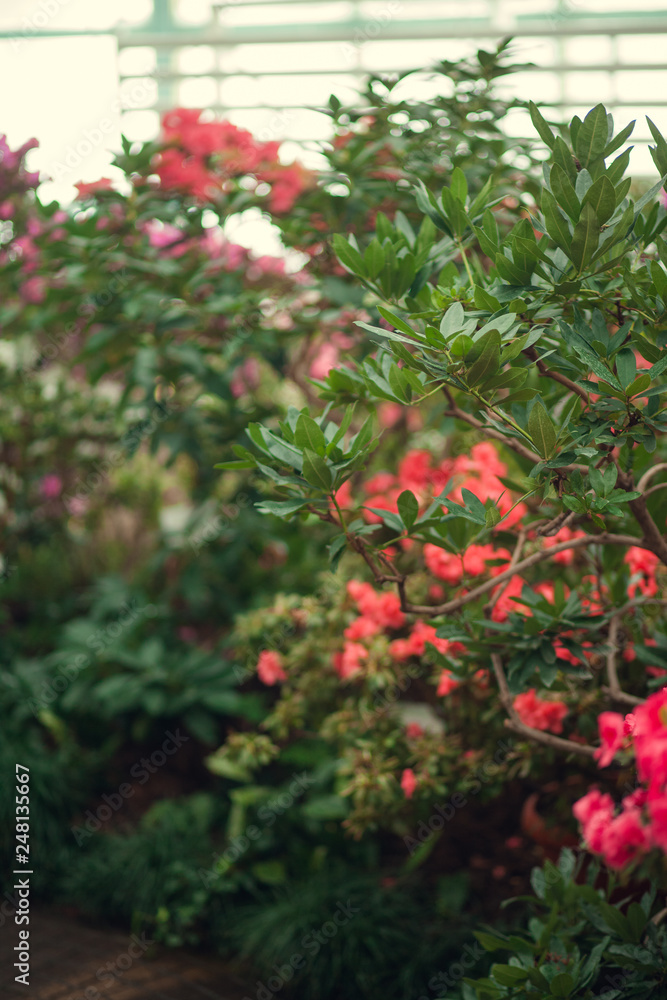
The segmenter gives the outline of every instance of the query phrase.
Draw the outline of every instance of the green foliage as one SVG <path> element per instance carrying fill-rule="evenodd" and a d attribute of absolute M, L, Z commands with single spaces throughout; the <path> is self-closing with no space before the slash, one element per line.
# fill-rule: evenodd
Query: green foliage
<path fill-rule="evenodd" d="M 496 933 L 477 932 L 476 936 L 486 950 L 493 952 L 504 951 L 509 961 L 493 964 L 487 978 L 466 980 L 468 987 L 462 996 L 495 999 L 517 996 L 517 990 L 527 997 L 543 998 L 560 997 L 583 998 L 602 996 L 607 1000 L 624 997 L 650 998 L 659 996 L 667 987 L 667 932 L 657 909 L 654 889 L 644 894 L 639 901 L 627 897 L 621 902 L 612 902 L 602 889 L 595 887 L 600 872 L 593 866 L 584 874 L 571 851 L 563 851 L 557 867 L 550 863 L 533 871 L 532 883 L 536 896 L 530 900 L 533 913 L 522 929 L 509 936 Z"/>

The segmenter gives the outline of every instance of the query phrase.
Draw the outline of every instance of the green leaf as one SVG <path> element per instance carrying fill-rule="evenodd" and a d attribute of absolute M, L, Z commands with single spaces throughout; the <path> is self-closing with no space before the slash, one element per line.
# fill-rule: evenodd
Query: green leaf
<path fill-rule="evenodd" d="M 411 400 L 411 391 L 406 378 L 402 371 L 394 363 L 389 370 L 387 378 L 390 386 L 394 394 L 401 403 L 409 403 Z"/>
<path fill-rule="evenodd" d="M 457 301 L 452 304 L 446 312 L 440 324 L 440 332 L 447 340 L 456 333 L 460 333 L 466 323 L 464 310 L 462 304 Z"/>
<path fill-rule="evenodd" d="M 635 902 L 630 904 L 627 913 L 627 918 L 633 938 L 635 943 L 639 943 L 645 928 L 647 921 L 647 917 L 639 903 Z"/>
<path fill-rule="evenodd" d="M 299 414 L 296 425 L 294 443 L 302 450 L 309 449 L 319 455 L 324 455 L 326 450 L 326 440 L 323 432 L 314 419 L 305 414 Z"/>
<path fill-rule="evenodd" d="M 496 299 L 480 286 L 474 286 L 474 301 L 477 309 L 486 310 L 492 313 L 496 312 L 500 307 L 500 302 Z"/>
<path fill-rule="evenodd" d="M 667 353 L 665 353 L 659 360 L 655 362 L 649 370 L 648 373 L 651 379 L 663 374 L 667 369 Z"/>
<path fill-rule="evenodd" d="M 604 224 L 614 213 L 616 206 L 616 193 L 613 185 L 606 175 L 603 174 L 597 179 L 585 194 L 583 204 L 590 204 L 594 211 L 600 226 Z"/>
<path fill-rule="evenodd" d="M 366 273 L 363 259 L 359 251 L 352 246 L 342 235 L 337 233 L 333 237 L 333 244 L 334 250 L 339 260 L 344 267 L 352 273 L 358 276 L 364 277 Z"/>
<path fill-rule="evenodd" d="M 419 504 L 413 493 L 409 490 L 405 490 L 400 495 L 397 501 L 398 511 L 404 524 L 409 532 L 412 528 L 419 514 Z"/>
<path fill-rule="evenodd" d="M 477 360 L 471 367 L 467 373 L 467 384 L 471 387 L 478 385 L 497 373 L 500 365 L 500 334 L 492 329 L 486 336 L 481 354 Z"/>
<path fill-rule="evenodd" d="M 588 170 L 583 168 L 578 172 L 575 184 L 575 190 L 578 198 L 582 201 L 590 188 L 593 184 L 593 180 L 592 176 Z"/>
<path fill-rule="evenodd" d="M 302 508 L 310 502 L 306 499 L 301 498 L 292 500 L 280 501 L 263 501 L 256 505 L 258 510 L 262 513 L 268 513 L 280 516 L 286 516 Z"/>
<path fill-rule="evenodd" d="M 363 260 L 366 272 L 373 280 L 377 277 L 384 266 L 385 262 L 385 254 L 383 248 L 375 236 L 369 244 L 364 254 Z"/>
<path fill-rule="evenodd" d="M 305 450 L 303 461 L 303 475 L 309 484 L 318 488 L 326 492 L 330 492 L 332 484 L 332 472 L 325 459 L 313 451 Z"/>
<path fill-rule="evenodd" d="M 233 460 L 226 462 L 218 463 L 213 466 L 216 469 L 232 470 L 254 468 L 257 463 L 253 460 L 246 460 L 240 459 L 238 460 Z"/>
<path fill-rule="evenodd" d="M 644 373 L 639 375 L 626 390 L 626 395 L 630 398 L 643 393 L 647 389 L 651 382 L 651 378 L 649 373 Z"/>
<path fill-rule="evenodd" d="M 556 163 L 551 167 L 550 181 L 553 194 L 557 201 L 565 210 L 574 223 L 579 219 L 581 206 L 574 187 L 570 181 L 563 167 Z"/>
<path fill-rule="evenodd" d="M 377 306 L 378 311 L 383 318 L 397 329 L 412 338 L 417 338 L 418 334 L 402 319 L 389 310 L 381 306 Z"/>
<path fill-rule="evenodd" d="M 330 565 L 335 569 L 347 545 L 347 538 L 345 534 L 343 534 L 335 537 L 328 547 L 329 559 Z"/>
<path fill-rule="evenodd" d="M 551 995 L 555 997 L 566 998 L 571 996 L 575 986 L 575 982 L 572 976 L 566 973 L 559 973 L 551 980 L 550 985 Z"/>
<path fill-rule="evenodd" d="M 468 193 L 468 186 L 466 178 L 462 170 L 458 166 L 453 169 L 451 176 L 450 190 L 456 199 L 463 205 L 465 205 Z"/>
<path fill-rule="evenodd" d="M 527 978 L 527 974 L 526 970 L 515 966 L 500 964 L 494 964 L 491 969 L 491 973 L 495 980 L 502 985 L 512 987 L 520 982 L 524 982 Z"/>
<path fill-rule="evenodd" d="M 500 949 L 504 949 L 509 950 L 508 942 L 499 937 L 480 931 L 474 931 L 473 933 L 482 946 L 487 951 L 494 951 Z"/>
<path fill-rule="evenodd" d="M 606 108 L 601 104 L 599 104 L 587 114 L 578 130 L 574 144 L 575 153 L 583 166 L 588 167 L 598 159 L 604 151 L 608 140 L 608 125 Z"/>
<path fill-rule="evenodd" d="M 569 227 L 560 210 L 553 195 L 545 189 L 542 193 L 542 202 L 541 206 L 547 232 L 552 241 L 564 252 L 568 259 L 572 259 L 571 252 L 572 237 Z"/>
<path fill-rule="evenodd" d="M 667 173 L 665 173 L 656 184 L 653 185 L 634 205 L 634 218 L 636 219 L 644 207 L 656 197 L 667 181 Z"/>
<path fill-rule="evenodd" d="M 585 202 L 582 208 L 581 216 L 575 227 L 571 247 L 571 257 L 580 273 L 590 261 L 598 246 L 600 231 L 600 227 L 594 210 L 589 202 Z"/>
<path fill-rule="evenodd" d="M 603 151 L 602 158 L 606 159 L 628 139 L 632 133 L 636 124 L 636 120 L 633 120 L 614 138 L 610 140 Z"/>
<path fill-rule="evenodd" d="M 623 349 L 616 355 L 616 369 L 621 386 L 625 389 L 633 382 L 636 376 L 636 360 L 633 351 L 627 349 Z"/>
<path fill-rule="evenodd" d="M 548 124 L 535 104 L 531 101 L 529 104 L 529 111 L 533 125 L 545 144 L 552 150 L 556 141 L 556 136 L 552 131 Z"/>
<path fill-rule="evenodd" d="M 427 215 L 436 226 L 450 236 L 454 235 L 448 223 L 443 216 L 438 210 L 435 200 L 424 184 L 420 179 L 415 188 L 415 198 L 418 208 Z"/>
<path fill-rule="evenodd" d="M 528 432 L 539 454 L 546 459 L 550 458 L 555 448 L 557 438 L 554 427 L 541 400 L 537 399 L 532 407 L 528 422 Z"/>

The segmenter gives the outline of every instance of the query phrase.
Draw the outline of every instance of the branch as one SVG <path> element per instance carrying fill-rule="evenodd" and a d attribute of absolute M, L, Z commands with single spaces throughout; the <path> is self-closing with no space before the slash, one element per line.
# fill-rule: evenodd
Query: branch
<path fill-rule="evenodd" d="M 526 537 L 526 529 L 521 529 L 507 570 L 514 570 L 520 558 L 521 553 Z M 501 584 L 500 588 L 487 604 L 484 609 L 484 613 L 485 617 L 490 617 L 495 606 L 509 584 L 509 579 L 503 584 Z"/>
<path fill-rule="evenodd" d="M 606 669 L 609 686 L 605 691 L 618 703 L 633 706 L 643 704 L 644 700 L 628 694 L 621 689 L 617 674 L 616 659 L 619 648 L 618 635 L 622 617 L 618 614 L 613 614 L 610 620 L 609 629 L 609 649 L 606 659 Z"/>
<path fill-rule="evenodd" d="M 645 490 L 643 494 L 644 498 L 646 498 L 656 492 L 662 489 L 667 488 L 667 482 L 663 482 L 655 485 L 647 490 Z"/>
<path fill-rule="evenodd" d="M 509 437 L 494 429 L 488 427 L 472 415 L 467 413 L 454 404 L 452 399 L 452 405 L 450 410 L 444 412 L 444 416 L 459 419 L 467 423 L 476 429 L 482 431 L 489 437 L 499 441 L 515 452 L 534 464 L 536 464 L 542 461 L 541 457 L 532 451 L 516 439 Z"/>
<path fill-rule="evenodd" d="M 647 508 L 645 499 L 643 496 L 630 501 L 628 505 L 634 515 L 636 520 L 643 532 L 643 541 L 647 544 L 643 546 L 657 555 L 663 564 L 667 565 L 667 542 L 656 525 Z"/>
<path fill-rule="evenodd" d="M 548 522 L 536 529 L 536 535 L 547 537 L 557 534 L 560 529 L 564 527 L 575 518 L 575 514 L 573 511 L 563 511 Z"/>
<path fill-rule="evenodd" d="M 643 533 L 643 539 L 646 543 L 644 547 L 656 554 L 663 564 L 667 565 L 667 542 L 656 525 L 648 510 L 644 495 L 629 501 L 628 505 Z M 667 463 L 659 463 L 643 475 L 635 488 L 632 475 L 619 469 L 617 482 L 619 487 L 627 492 L 641 491 L 653 475 L 662 469 L 667 467 Z"/>
<path fill-rule="evenodd" d="M 434 616 L 453 612 L 482 596 L 499 584 L 508 580 L 515 574 L 519 574 L 535 565 L 552 557 L 561 552 L 594 544 L 614 544 L 650 548 L 634 536 L 601 533 L 600 535 L 588 535 L 561 543 L 535 553 L 514 566 L 470 591 L 441 605 L 412 605 L 407 603 L 401 607 L 403 611 Z"/>
<path fill-rule="evenodd" d="M 667 471 L 667 463 L 663 462 L 664 463 L 659 463 L 647 470 L 638 481 L 636 489 L 643 493 L 648 482 L 657 474 L 662 471 Z"/>
<path fill-rule="evenodd" d="M 589 401 L 589 397 L 585 390 L 572 381 L 567 376 L 548 368 L 544 362 L 538 359 L 537 352 L 533 346 L 521 352 L 527 357 L 535 363 L 541 377 L 546 377 L 561 384 L 577 395 L 588 405 Z"/>
<path fill-rule="evenodd" d="M 559 750 L 573 753 L 592 758 L 595 752 L 595 748 L 587 744 L 581 744 L 528 726 L 522 723 L 514 707 L 513 700 L 504 671 L 500 655 L 492 652 L 491 659 L 494 671 L 498 684 L 501 703 L 507 712 L 509 718 L 505 720 L 505 726 L 518 734 L 524 735 L 534 741 Z"/>

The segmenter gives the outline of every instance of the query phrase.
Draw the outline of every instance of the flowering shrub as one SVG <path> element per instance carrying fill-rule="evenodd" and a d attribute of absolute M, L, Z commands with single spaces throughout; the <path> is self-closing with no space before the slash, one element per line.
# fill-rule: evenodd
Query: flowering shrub
<path fill-rule="evenodd" d="M 356 611 L 328 657 L 302 655 L 299 643 L 286 651 L 281 694 L 264 726 L 284 740 L 291 725 L 311 724 L 342 747 L 354 809 L 346 822 L 359 834 L 365 823 L 392 822 L 397 808 L 452 788 L 454 748 L 468 745 L 465 702 L 500 703 L 507 714 L 505 726 L 520 738 L 517 757 L 526 753 L 526 739 L 575 759 L 612 758 L 621 744 L 593 747 L 595 720 L 607 703 L 641 704 L 652 683 L 643 666 L 658 667 L 655 640 L 667 554 L 662 484 L 649 485 L 664 469 L 666 415 L 660 404 L 665 369 L 666 211 L 657 198 L 667 175 L 667 143 L 650 122 L 660 180 L 636 201 L 629 200 L 628 151 L 615 155 L 632 131 L 632 124 L 615 136 L 611 118 L 601 104 L 557 136 L 533 104 L 531 118 L 550 156 L 535 204 L 518 188 L 527 210 L 508 232 L 498 226 L 498 198 L 492 171 L 479 187 L 456 165 L 440 190 L 418 182 L 414 199 L 424 221 L 408 222 L 406 214 L 379 214 L 371 242 L 338 234 L 332 239 L 340 262 L 363 286 L 381 321 L 357 323 L 369 337 L 368 353 L 316 382 L 327 407 L 321 417 L 293 406 L 279 428 L 251 425 L 248 442 L 224 468 L 258 466 L 269 471 L 277 497 L 261 504 L 266 513 L 288 518 L 309 513 L 332 528 L 331 559 L 335 567 L 346 549 L 362 559 L 374 583 L 353 577 L 346 589 Z M 596 834 L 614 814 L 611 799 L 594 793 L 576 808 L 590 846 L 619 868 L 649 845 L 642 794 L 633 795 L 607 833 L 615 842 L 604 850 Z M 440 727 L 436 754 L 433 733 L 407 738 L 400 724 L 413 696 L 404 692 L 395 710 L 365 728 L 363 708 L 369 691 L 395 683 L 410 660 L 420 665 L 418 701 L 434 707 Z M 358 697 L 327 718 L 321 711 L 333 674 Z M 374 449 L 395 455 L 396 467 L 367 473 Z M 664 805 L 665 785 L 653 782 L 649 796 L 657 813 Z M 623 688 L 616 662 L 623 652 Z"/>
<path fill-rule="evenodd" d="M 602 855 L 606 864 L 615 869 L 622 869 L 657 847 L 667 854 L 667 690 L 662 689 L 625 716 L 611 712 L 603 712 L 599 718 L 601 748 L 595 753 L 600 767 L 608 767 L 619 750 L 628 749 L 633 751 L 641 785 L 624 797 L 618 815 L 611 795 L 592 790 L 575 804 L 574 813 L 581 823 L 584 840 L 592 851 Z"/>
<path fill-rule="evenodd" d="M 13 733 L 27 727 L 38 757 L 57 743 L 79 748 L 89 787 L 119 734 L 137 746 L 179 719 L 189 735 L 193 773 L 231 803 L 226 839 L 259 817 L 273 782 L 290 784 L 294 766 L 312 770 L 317 786 L 277 835 L 262 833 L 252 851 L 205 876 L 224 885 L 202 895 L 196 871 L 173 864 L 174 919 L 155 876 L 143 898 L 128 885 L 122 913 L 142 912 L 196 941 L 195 914 L 220 912 L 220 898 L 305 878 L 341 856 L 383 878 L 379 907 L 422 864 L 432 864 L 429 907 L 458 915 L 440 883 L 442 872 L 465 877 L 490 911 L 510 876 L 507 856 L 540 830 L 539 794 L 559 796 L 554 825 L 541 821 L 541 848 L 552 853 L 572 837 L 571 802 L 591 780 L 601 783 L 573 807 L 588 847 L 614 868 L 664 877 L 664 684 L 667 644 L 661 612 L 667 560 L 664 505 L 667 345 L 667 213 L 658 196 L 667 176 L 667 144 L 651 123 L 659 182 L 643 193 L 627 176 L 629 127 L 617 135 L 602 105 L 557 131 L 531 106 L 538 142 L 504 138 L 498 123 L 508 108 L 493 97 L 492 82 L 505 71 L 500 54 L 479 52 L 475 64 L 439 64 L 432 77 L 454 91 L 425 102 L 401 98 L 402 78 L 372 79 L 358 108 L 329 102 L 334 136 L 322 148 L 323 170 L 282 162 L 278 146 L 193 110 L 167 113 L 158 142 L 124 145 L 116 161 L 125 181 L 81 184 L 74 206 L 43 205 L 22 151 L 0 144 L 2 451 L 5 623 L 29 623 L 0 637 L 8 668 L 0 677 L 0 697 Z M 525 980 L 538 990 L 590 985 L 600 961 L 584 966 L 577 941 L 552 942 L 548 920 L 517 946 L 522 974 L 495 966 L 479 995 L 502 996 Z M 265 212 L 292 255 L 261 257 L 229 241 L 226 225 L 251 206 Z M 598 906 L 624 945 L 651 948 L 659 936 L 652 898 L 628 910 L 628 927 Z M 633 753 L 640 777 L 616 811 L 613 779 L 594 768 L 631 765 Z M 469 832 L 482 813 L 484 843 L 504 804 L 503 843 L 477 855 Z M 601 899 L 572 889 L 566 914 Z M 387 995 L 414 992 L 383 972 Z M 203 849 L 210 854 L 213 821 L 205 805 Z M 322 996 L 339 993 L 325 960 Z M 448 870 L 456 817 L 462 848 Z M 340 821 L 356 840 L 354 854 L 338 834 Z M 131 856 L 134 842 L 124 841 L 114 857 Z M 138 839 L 150 858 L 149 829 Z M 634 723 L 613 709 L 632 708 Z"/>

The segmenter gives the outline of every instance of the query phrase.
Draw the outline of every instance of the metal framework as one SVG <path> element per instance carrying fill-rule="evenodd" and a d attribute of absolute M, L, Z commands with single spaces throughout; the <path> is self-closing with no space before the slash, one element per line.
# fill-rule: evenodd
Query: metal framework
<path fill-rule="evenodd" d="M 207 105 L 214 111 L 226 113 L 242 108 L 273 112 L 318 107 L 309 98 L 310 91 L 326 78 L 335 90 L 336 80 L 349 81 L 371 70 L 388 70 L 392 42 L 404 61 L 411 48 L 400 43 L 439 43 L 440 58 L 449 57 L 453 47 L 485 45 L 511 34 L 521 49 L 530 41 L 538 47 L 539 63 L 508 79 L 507 88 L 518 96 L 533 96 L 545 79 L 551 82 L 552 97 L 541 102 L 567 115 L 603 100 L 610 109 L 645 108 L 659 119 L 667 107 L 667 62 L 661 54 L 667 50 L 667 8 L 656 0 L 640 0 L 619 10 L 620 0 L 228 0 L 211 4 L 211 21 L 202 28 L 179 24 L 171 0 L 155 0 L 152 18 L 137 30 L 115 29 L 121 87 L 151 80 L 155 94 L 141 108 L 158 112 L 189 101 L 181 95 L 184 82 L 206 79 L 218 96 Z M 224 98 L 224 85 L 231 80 L 240 88 L 273 91 L 256 102 L 236 103 Z M 580 55 L 573 58 L 569 49 L 573 39 L 588 40 L 591 48 L 602 41 L 607 55 L 600 61 Z M 185 51 L 196 56 L 198 49 L 209 57 L 209 68 L 184 70 L 181 57 Z M 148 50 L 150 68 L 143 72 L 128 69 L 130 50 Z M 279 83 L 289 77 L 299 81 L 299 100 L 281 98 Z M 622 74 L 641 74 L 641 85 L 633 98 L 624 93 L 628 78 Z M 106 32 L 43 31 L 29 37 L 86 34 L 110 34 Z M 288 65 L 275 65 L 275 56 L 287 47 L 292 55 Z M 329 45 L 329 61 L 318 65 L 317 54 Z M 576 72 L 576 95 L 568 83 Z M 648 139 L 645 129 L 638 141 Z"/>

